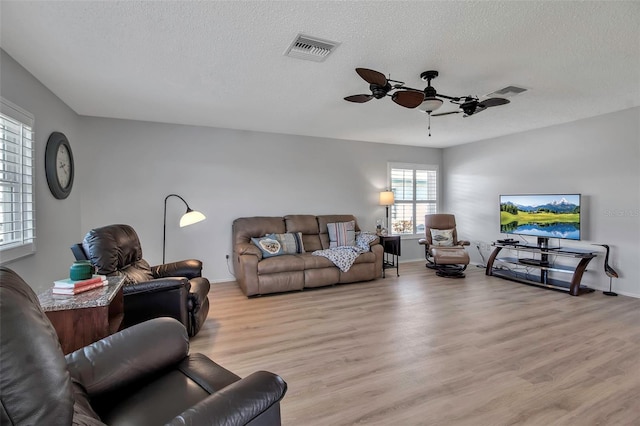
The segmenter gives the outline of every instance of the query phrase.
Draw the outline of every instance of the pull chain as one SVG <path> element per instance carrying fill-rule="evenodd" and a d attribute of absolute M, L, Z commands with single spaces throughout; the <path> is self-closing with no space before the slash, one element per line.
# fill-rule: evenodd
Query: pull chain
<path fill-rule="evenodd" d="M 431 112 L 428 112 L 428 136 L 431 137 L 430 124 L 430 122 Z"/>

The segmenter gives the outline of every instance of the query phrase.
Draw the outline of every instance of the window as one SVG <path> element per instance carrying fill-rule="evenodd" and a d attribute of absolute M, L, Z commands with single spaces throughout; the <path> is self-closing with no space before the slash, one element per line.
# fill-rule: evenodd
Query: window
<path fill-rule="evenodd" d="M 22 257 L 35 252 L 35 244 L 34 171 L 34 151 L 33 116 L 4 99 L 0 99 L 0 258 L 2 263 Z"/>
<path fill-rule="evenodd" d="M 395 202 L 391 209 L 391 228 L 392 234 L 409 235 L 417 235 L 424 234 L 425 228 L 424 218 L 426 214 L 432 214 L 437 213 L 437 188 L 438 166 L 431 165 L 390 163 L 388 167 L 390 184 L 391 189 L 394 193 Z"/>

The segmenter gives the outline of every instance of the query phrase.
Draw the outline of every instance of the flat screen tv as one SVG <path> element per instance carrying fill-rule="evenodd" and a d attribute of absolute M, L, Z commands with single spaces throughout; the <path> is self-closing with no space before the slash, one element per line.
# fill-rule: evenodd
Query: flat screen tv
<path fill-rule="evenodd" d="M 500 195 L 500 233 L 538 237 L 538 242 L 546 241 L 550 238 L 577 240 L 581 240 L 581 194 L 534 194 L 526 195 Z"/>

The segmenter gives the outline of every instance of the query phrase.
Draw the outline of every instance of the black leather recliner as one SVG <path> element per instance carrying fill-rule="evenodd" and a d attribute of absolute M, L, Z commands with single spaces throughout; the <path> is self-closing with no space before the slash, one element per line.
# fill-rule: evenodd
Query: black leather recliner
<path fill-rule="evenodd" d="M 95 267 L 97 274 L 125 276 L 125 284 L 123 288 L 124 304 L 124 317 L 123 328 L 157 317 L 167 316 L 177 319 L 187 328 L 189 336 L 194 336 L 200 329 L 208 314 L 209 306 L 208 294 L 210 289 L 209 281 L 201 276 L 202 264 L 199 260 L 192 259 L 154 266 L 150 266 L 142 257 L 142 251 L 139 239 L 134 229 L 130 225 L 116 224 L 90 230 L 86 235 L 81 245 L 73 246 L 72 250 L 77 260 L 90 260 Z"/>
<path fill-rule="evenodd" d="M 15 272 L 5 267 L 0 268 L 0 424 L 17 426 L 36 425 L 59 426 L 80 425 L 90 426 L 105 425 L 137 426 L 164 425 L 280 425 L 280 401 L 286 393 L 287 385 L 281 377 L 267 371 L 258 371 L 242 379 L 200 354 L 188 354 L 189 339 L 183 325 L 171 318 L 158 318 L 133 326 L 64 356 L 53 326 L 41 309 L 36 294 Z"/>

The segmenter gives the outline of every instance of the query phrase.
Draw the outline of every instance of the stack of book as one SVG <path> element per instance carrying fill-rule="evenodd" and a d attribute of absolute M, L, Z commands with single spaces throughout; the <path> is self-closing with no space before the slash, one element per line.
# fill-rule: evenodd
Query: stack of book
<path fill-rule="evenodd" d="M 104 286 L 108 285 L 107 277 L 104 275 L 93 275 L 92 278 L 74 281 L 68 278 L 66 279 L 54 281 L 54 285 L 52 291 L 53 294 L 68 295 L 73 295 Z"/>

